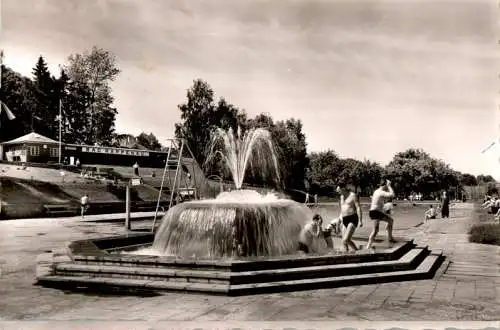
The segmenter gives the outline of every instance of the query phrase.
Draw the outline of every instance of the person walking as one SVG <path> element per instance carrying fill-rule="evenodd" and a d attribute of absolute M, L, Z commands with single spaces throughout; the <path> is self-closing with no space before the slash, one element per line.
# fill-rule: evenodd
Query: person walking
<path fill-rule="evenodd" d="M 340 195 L 340 202 L 341 206 L 339 218 L 345 229 L 342 240 L 345 252 L 348 252 L 350 247 L 354 251 L 358 251 L 358 248 L 353 241 L 352 237 L 357 227 L 363 227 L 361 208 L 359 204 L 357 196 L 352 185 L 340 182 L 337 188 L 337 191 Z"/>
<path fill-rule="evenodd" d="M 81 198 L 81 216 L 83 221 L 85 213 L 86 212 L 88 208 L 88 204 L 89 198 L 87 193 L 85 193 Z"/>
<path fill-rule="evenodd" d="M 139 176 L 139 166 L 137 162 L 135 162 L 135 164 L 133 166 L 134 175 Z"/>
<path fill-rule="evenodd" d="M 387 231 L 388 235 L 387 238 L 390 243 L 394 243 L 396 242 L 393 236 L 393 225 L 394 221 L 392 217 L 384 211 L 385 200 L 392 198 L 395 196 L 393 189 L 389 180 L 385 180 L 380 183 L 378 189 L 373 193 L 371 205 L 370 209 L 369 214 L 370 219 L 374 221 L 373 224 L 373 229 L 369 237 L 368 243 L 366 247 L 368 249 L 372 248 L 373 243 L 378 233 L 379 229 L 380 221 L 387 222 Z"/>
<path fill-rule="evenodd" d="M 449 212 L 450 202 L 449 197 L 446 191 L 443 191 L 443 196 L 441 206 L 441 216 L 444 220 L 444 218 L 449 218 Z"/>

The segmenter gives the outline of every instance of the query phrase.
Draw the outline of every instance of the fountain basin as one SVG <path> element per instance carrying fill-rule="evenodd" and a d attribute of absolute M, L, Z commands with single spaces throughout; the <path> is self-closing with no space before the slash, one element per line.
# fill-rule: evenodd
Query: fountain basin
<path fill-rule="evenodd" d="M 154 238 L 151 233 L 136 233 L 128 235 L 77 241 L 70 243 L 63 259 L 59 254 L 51 253 L 40 259 L 39 268 L 37 272 L 37 283 L 44 286 L 69 290 L 87 290 L 100 292 L 107 288 L 124 290 L 156 292 L 169 291 L 182 291 L 229 295 L 241 295 L 315 289 L 410 280 L 428 279 L 433 277 L 444 260 L 442 253 L 433 253 L 425 247 L 418 247 L 411 241 L 401 241 L 391 246 L 379 242 L 376 246 L 376 253 L 362 251 L 355 254 L 305 255 L 291 255 L 271 257 L 257 257 L 214 259 L 200 258 L 202 259 L 132 254 L 151 245 Z"/>
<path fill-rule="evenodd" d="M 229 193 L 223 193 L 216 199 L 187 202 L 175 206 L 166 213 L 157 232 L 152 248 L 154 254 L 187 257 L 194 256 L 198 258 L 226 258 L 236 256 L 263 256 L 267 257 L 291 254 L 297 250 L 299 233 L 304 224 L 312 218 L 312 211 L 305 206 L 294 201 L 285 199 L 279 199 L 273 194 L 263 195 L 251 190 L 237 190 Z"/>

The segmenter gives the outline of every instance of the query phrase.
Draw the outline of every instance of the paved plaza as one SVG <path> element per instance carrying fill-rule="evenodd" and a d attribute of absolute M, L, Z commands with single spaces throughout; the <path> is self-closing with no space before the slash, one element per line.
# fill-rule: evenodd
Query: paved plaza
<path fill-rule="evenodd" d="M 428 245 L 434 250 L 442 250 L 451 260 L 449 267 L 438 279 L 287 293 L 237 297 L 211 296 L 195 294 L 171 293 L 150 297 L 126 296 L 101 296 L 78 293 L 67 293 L 57 290 L 34 286 L 36 260 L 39 253 L 64 247 L 66 242 L 78 239 L 123 234 L 125 230 L 122 223 L 110 223 L 95 221 L 83 222 L 78 218 L 69 218 L 7 221 L 0 222 L 0 264 L 1 268 L 0 285 L 0 320 L 28 320 L 171 321 L 286 321 L 290 320 L 315 321 L 329 320 L 344 321 L 376 321 L 399 320 L 409 321 L 484 320 L 500 320 L 500 247 L 468 243 L 467 231 L 472 222 L 473 204 L 461 204 L 457 206 L 452 219 L 439 219 L 420 225 L 396 225 L 396 236 L 412 239 L 420 245 Z M 146 227 L 152 221 L 134 221 L 133 227 Z M 358 235 L 366 235 L 370 228 L 363 228 Z"/>

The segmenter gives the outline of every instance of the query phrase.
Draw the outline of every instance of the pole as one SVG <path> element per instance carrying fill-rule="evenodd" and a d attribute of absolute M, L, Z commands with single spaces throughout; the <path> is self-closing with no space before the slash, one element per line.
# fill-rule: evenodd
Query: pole
<path fill-rule="evenodd" d="M 156 207 L 155 214 L 151 231 L 154 232 L 154 228 L 155 228 L 158 211 L 164 183 L 165 178 L 168 166 L 168 162 L 170 157 L 172 146 L 172 144 L 171 144 L 168 150 L 167 157 L 165 161 L 165 165 L 164 169 L 158 198 Z"/>
<path fill-rule="evenodd" d="M 170 208 L 173 202 L 174 193 L 177 185 L 177 181 L 179 172 L 179 169 L 181 164 L 181 160 L 180 158 L 182 154 L 184 147 L 184 141 L 182 141 L 181 144 L 180 150 L 178 156 L 178 161 L 175 174 L 173 186 L 173 191 L 172 189 L 171 194 L 169 206 Z"/>
<path fill-rule="evenodd" d="M 62 103 L 60 98 L 59 101 L 59 153 L 59 164 L 61 164 L 62 154 Z"/>
<path fill-rule="evenodd" d="M 130 220 L 130 182 L 128 182 L 126 186 L 126 211 L 125 226 L 127 230 L 129 230 L 131 229 Z"/>

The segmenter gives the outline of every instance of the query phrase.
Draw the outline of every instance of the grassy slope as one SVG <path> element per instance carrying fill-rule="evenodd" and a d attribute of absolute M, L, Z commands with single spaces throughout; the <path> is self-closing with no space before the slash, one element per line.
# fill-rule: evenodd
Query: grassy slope
<path fill-rule="evenodd" d="M 81 197 L 84 193 L 88 194 L 91 202 L 95 203 L 118 202 L 124 202 L 124 194 L 113 193 L 108 188 L 106 183 L 95 182 L 82 179 L 78 174 L 66 172 L 63 180 L 59 170 L 31 167 L 24 170 L 19 166 L 7 164 L 0 164 L 0 179 L 2 183 L 0 194 L 2 201 L 2 218 L 17 218 L 36 217 L 41 215 L 44 204 L 69 204 L 78 205 Z M 157 201 L 159 190 L 150 185 L 134 186 L 132 196 L 137 196 L 134 200 L 143 201 Z M 125 174 L 132 174 L 128 168 L 117 168 Z M 168 200 L 170 196 L 167 191 L 162 194 L 162 200 Z M 160 177 L 150 178 L 153 182 L 161 180 L 161 172 Z"/>

